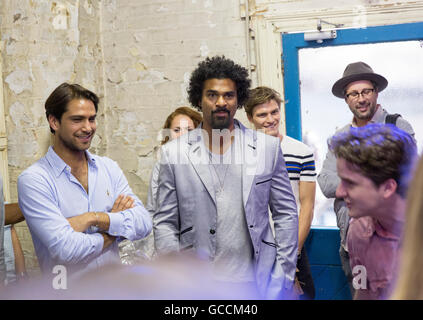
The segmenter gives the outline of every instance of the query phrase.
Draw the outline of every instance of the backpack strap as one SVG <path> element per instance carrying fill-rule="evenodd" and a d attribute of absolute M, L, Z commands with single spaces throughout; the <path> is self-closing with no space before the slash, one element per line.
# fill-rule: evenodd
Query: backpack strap
<path fill-rule="evenodd" d="M 396 125 L 397 118 L 402 116 L 401 115 L 397 113 L 395 114 L 388 114 L 385 119 L 385 124 L 391 124 Z"/>

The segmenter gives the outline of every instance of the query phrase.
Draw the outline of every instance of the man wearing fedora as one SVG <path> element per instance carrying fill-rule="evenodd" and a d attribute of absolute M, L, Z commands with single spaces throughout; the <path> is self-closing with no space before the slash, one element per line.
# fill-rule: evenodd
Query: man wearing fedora
<path fill-rule="evenodd" d="M 352 122 L 339 129 L 336 133 L 347 132 L 352 127 L 361 127 L 371 123 L 390 123 L 394 124 L 399 128 L 407 132 L 414 138 L 414 133 L 413 129 L 409 123 L 398 115 L 389 114 L 381 105 L 377 103 L 378 94 L 387 87 L 388 83 L 386 78 L 374 72 L 370 66 L 363 62 L 355 62 L 348 65 L 345 70 L 342 78 L 335 82 L 332 88 L 332 93 L 337 97 L 344 99 L 353 114 Z M 353 274 L 350 267 L 348 249 L 346 239 L 349 222 L 349 211 L 343 199 L 336 197 L 336 190 L 341 181 L 337 173 L 336 162 L 336 158 L 333 152 L 329 150 L 324 161 L 322 169 L 317 178 L 320 187 L 324 195 L 328 198 L 335 198 L 334 207 L 341 238 L 340 253 L 342 266 L 348 280 L 352 296 L 354 296 L 354 289 L 352 285 Z"/>

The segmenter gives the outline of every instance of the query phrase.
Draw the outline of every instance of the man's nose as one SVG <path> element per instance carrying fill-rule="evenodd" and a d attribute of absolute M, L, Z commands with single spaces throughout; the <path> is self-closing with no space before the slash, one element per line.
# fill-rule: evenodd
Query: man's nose
<path fill-rule="evenodd" d="M 83 122 L 83 130 L 86 131 L 91 131 L 93 130 L 93 126 L 90 120 L 88 119 L 84 121 Z"/>
<path fill-rule="evenodd" d="M 343 199 L 346 195 L 345 190 L 343 186 L 342 181 L 338 186 L 336 190 L 336 198 L 341 198 Z"/>
<path fill-rule="evenodd" d="M 358 98 L 358 102 L 361 103 L 367 101 L 367 100 L 362 93 L 359 93 Z"/>
<path fill-rule="evenodd" d="M 265 121 L 268 123 L 272 123 L 273 121 L 274 120 L 272 115 L 270 113 L 268 116 L 267 114 Z"/>
<path fill-rule="evenodd" d="M 216 105 L 222 106 L 226 105 L 226 101 L 223 96 L 224 95 L 219 95 L 217 101 L 216 100 Z"/>

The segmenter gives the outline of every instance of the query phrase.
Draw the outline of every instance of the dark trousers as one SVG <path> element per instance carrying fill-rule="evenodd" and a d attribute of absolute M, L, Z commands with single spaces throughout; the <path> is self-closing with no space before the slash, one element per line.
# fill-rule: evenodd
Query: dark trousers
<path fill-rule="evenodd" d="M 297 271 L 296 275 L 300 284 L 302 290 L 303 290 L 304 294 L 300 295 L 299 298 L 301 300 L 313 300 L 315 297 L 315 291 L 314 282 L 312 276 L 309 262 L 304 245 L 303 247 L 297 261 L 297 269 L 300 271 Z"/>

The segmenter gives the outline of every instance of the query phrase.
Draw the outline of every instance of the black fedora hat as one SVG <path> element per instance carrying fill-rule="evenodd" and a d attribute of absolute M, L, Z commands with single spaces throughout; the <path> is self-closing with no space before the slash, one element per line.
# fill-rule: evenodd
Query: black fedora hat
<path fill-rule="evenodd" d="M 332 92 L 335 96 L 340 98 L 344 98 L 344 88 L 350 83 L 356 81 L 363 80 L 367 80 L 375 82 L 377 86 L 379 92 L 383 90 L 387 87 L 388 83 L 387 79 L 380 75 L 375 73 L 370 66 L 363 62 L 356 62 L 354 63 L 350 63 L 346 68 L 343 74 L 343 77 L 337 81 L 335 83 L 332 88 Z"/>

